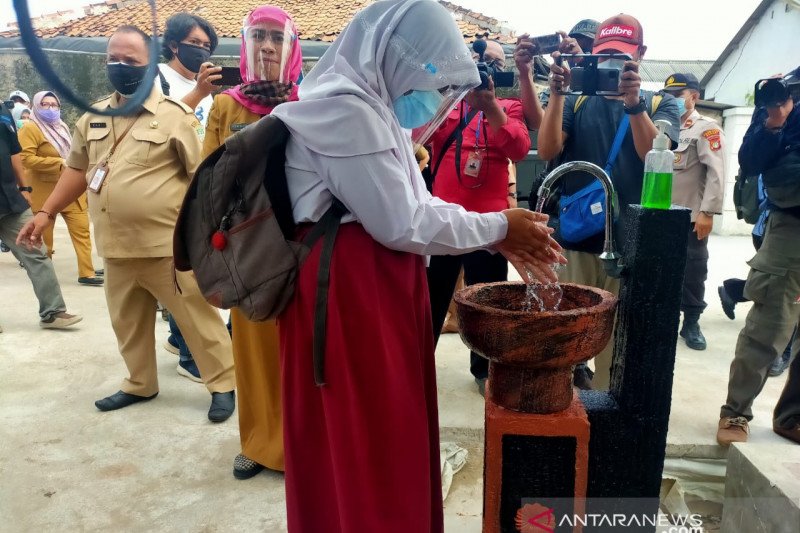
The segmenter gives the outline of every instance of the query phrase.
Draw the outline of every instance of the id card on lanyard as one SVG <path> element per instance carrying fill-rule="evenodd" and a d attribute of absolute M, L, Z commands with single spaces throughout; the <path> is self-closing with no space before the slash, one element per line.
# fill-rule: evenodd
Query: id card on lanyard
<path fill-rule="evenodd" d="M 141 114 L 141 112 L 132 118 L 132 120 L 120 137 L 117 138 L 107 155 L 101 159 L 99 163 L 90 171 L 91 179 L 87 189 L 96 194 L 99 193 L 110 171 L 109 161 L 118 146 L 136 122 Z M 112 118 L 111 127 L 113 132 L 114 127 Z"/>
<path fill-rule="evenodd" d="M 478 115 L 478 120 L 475 129 L 475 144 L 472 151 L 467 158 L 464 168 L 464 174 L 469 177 L 477 180 L 483 165 L 488 146 L 488 137 L 483 121 L 484 115 L 482 111 Z M 461 183 L 461 185 L 470 188 L 479 188 L 483 183 L 479 179 L 476 183 Z M 484 147 L 480 148 L 481 128 L 484 132 Z M 469 109 L 465 103 L 465 109 L 469 116 Z M 465 124 L 465 128 L 470 125 Z"/>

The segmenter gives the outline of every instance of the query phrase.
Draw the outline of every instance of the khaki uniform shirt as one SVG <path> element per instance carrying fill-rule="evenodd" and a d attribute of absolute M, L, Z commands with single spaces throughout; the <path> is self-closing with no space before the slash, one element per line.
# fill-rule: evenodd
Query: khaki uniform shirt
<path fill-rule="evenodd" d="M 691 220 L 694 222 L 700 212 L 722 214 L 724 191 L 724 175 L 725 143 L 724 136 L 718 124 L 712 119 L 702 116 L 695 109 L 681 127 L 679 145 L 675 151 L 673 185 L 673 204 L 684 206 L 692 210 Z"/>
<path fill-rule="evenodd" d="M 107 117 L 86 113 L 77 121 L 67 166 L 87 172 L 87 185 L 93 176 L 93 168 L 107 157 L 115 141 L 133 124 L 108 160 L 109 171 L 98 194 L 88 190 L 90 214 L 95 228 L 95 237 L 99 255 L 106 258 L 171 257 L 174 226 L 190 180 L 201 161 L 201 141 L 202 127 L 190 107 L 161 94 L 155 88 L 143 105 L 142 113 L 135 117 Z M 99 107 L 119 107 L 119 95 L 115 93 L 98 102 Z"/>

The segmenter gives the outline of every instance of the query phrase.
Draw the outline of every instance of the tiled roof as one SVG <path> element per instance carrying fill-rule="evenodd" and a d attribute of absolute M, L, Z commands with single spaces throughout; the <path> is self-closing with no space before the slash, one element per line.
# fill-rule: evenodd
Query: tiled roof
<path fill-rule="evenodd" d="M 355 14 L 373 0 L 270 0 L 271 4 L 281 7 L 294 17 L 301 39 L 332 42 Z M 253 8 L 264 4 L 263 0 L 156 0 L 159 28 L 163 29 L 166 19 L 178 12 L 191 12 L 208 19 L 221 37 L 237 37 L 240 33 L 243 18 Z M 53 28 L 42 29 L 37 32 L 40 37 L 68 36 L 73 37 L 109 37 L 117 27 L 124 24 L 132 24 L 148 31 L 152 23 L 149 4 L 144 0 L 120 7 L 107 13 L 82 17 Z M 448 2 L 440 2 L 451 11 L 467 42 L 471 42 L 477 34 L 486 34 L 503 42 L 513 42 L 513 35 L 502 35 L 499 21 L 470 11 Z"/>

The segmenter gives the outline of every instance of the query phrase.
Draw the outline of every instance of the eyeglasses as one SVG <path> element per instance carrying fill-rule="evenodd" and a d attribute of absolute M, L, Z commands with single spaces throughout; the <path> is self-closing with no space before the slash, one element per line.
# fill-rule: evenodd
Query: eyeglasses
<path fill-rule="evenodd" d="M 269 39 L 274 45 L 282 45 L 288 36 L 291 41 L 294 37 L 294 35 L 278 30 L 269 31 L 264 29 L 255 28 L 247 32 L 247 37 L 257 43 L 261 43 Z"/>
<path fill-rule="evenodd" d="M 39 106 L 45 109 L 60 109 L 60 105 L 56 103 L 43 103 Z"/>
<path fill-rule="evenodd" d="M 198 39 L 189 39 L 185 41 L 181 41 L 185 44 L 189 44 L 193 46 L 200 47 L 210 51 L 211 49 L 211 43 L 207 41 L 202 41 Z"/>

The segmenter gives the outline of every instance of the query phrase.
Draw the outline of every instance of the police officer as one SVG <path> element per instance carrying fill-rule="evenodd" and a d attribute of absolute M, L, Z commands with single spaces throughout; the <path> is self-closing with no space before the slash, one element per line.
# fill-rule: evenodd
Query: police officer
<path fill-rule="evenodd" d="M 695 350 L 705 350 L 707 345 L 699 325 L 700 316 L 707 305 L 704 300 L 705 286 L 708 270 L 708 238 L 713 226 L 713 216 L 722 212 L 724 188 L 724 177 L 725 143 L 723 134 L 718 124 L 712 119 L 701 115 L 696 109 L 696 104 L 700 97 L 700 85 L 696 77 L 689 73 L 675 73 L 666 80 L 664 90 L 676 98 L 681 116 L 681 127 L 679 145 L 675 151 L 673 187 L 673 203 L 690 208 L 692 224 L 689 237 L 681 306 L 684 316 L 680 336 L 684 338 L 688 347 Z"/>
<path fill-rule="evenodd" d="M 180 291 L 176 291 L 172 255 L 172 237 L 177 215 L 190 179 L 200 162 L 202 127 L 188 106 L 164 96 L 155 85 L 138 114 L 132 117 L 105 117 L 87 113 L 80 118 L 75 128 L 71 152 L 55 189 L 33 220 L 21 230 L 18 240 L 35 245 L 41 241 L 41 234 L 59 211 L 88 189 L 89 206 L 99 254 L 105 259 L 106 295 L 109 312 L 120 350 L 129 372 L 119 392 L 94 403 L 99 410 L 109 411 L 154 398 L 158 393 L 158 385 L 154 333 L 154 311 L 157 299 L 170 311 L 183 331 L 212 399 L 208 417 L 212 422 L 222 422 L 234 411 L 234 373 L 230 338 L 219 313 L 204 300 L 192 275 L 176 274 Z M 121 26 L 110 38 L 107 51 L 107 72 L 115 93 L 97 103 L 99 107 L 118 107 L 143 83 L 153 85 L 145 76 L 150 38 L 135 26 Z"/>
<path fill-rule="evenodd" d="M 769 200 L 772 205 L 762 244 L 755 256 L 749 263 L 751 268 L 744 291 L 753 304 L 737 342 L 735 357 L 731 364 L 726 403 L 721 408 L 717 437 L 718 444 L 726 446 L 733 442 L 747 442 L 749 421 L 753 419 L 752 404 L 766 382 L 769 367 L 782 351 L 800 320 L 800 98 L 789 93 L 756 109 L 739 152 L 739 164 L 746 175 L 761 175 Z M 788 379 L 773 414 L 773 429 L 777 434 L 800 444 L 800 344 L 795 342 Z M 800 67 L 787 78 L 800 81 Z"/>

